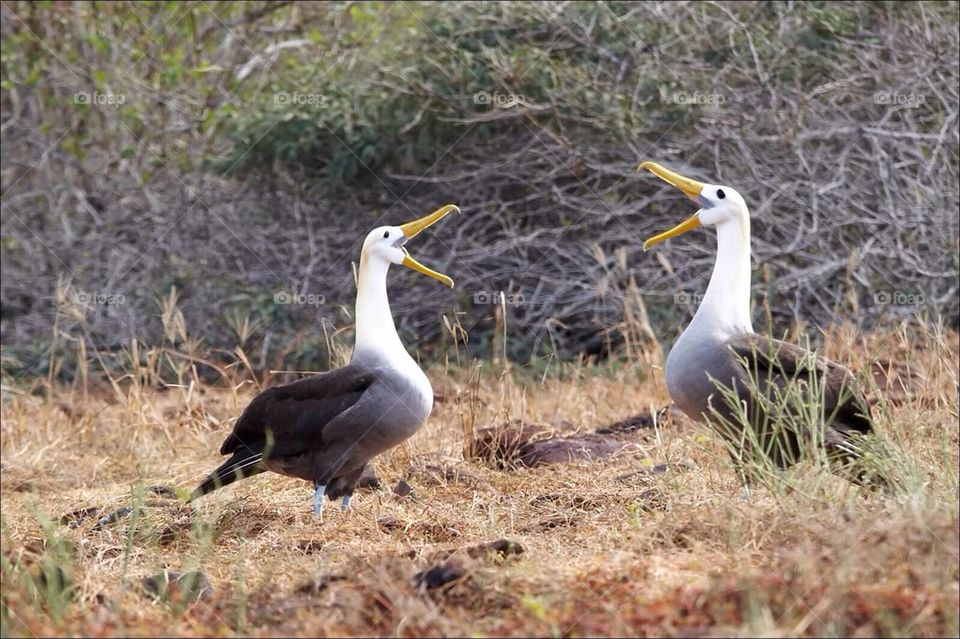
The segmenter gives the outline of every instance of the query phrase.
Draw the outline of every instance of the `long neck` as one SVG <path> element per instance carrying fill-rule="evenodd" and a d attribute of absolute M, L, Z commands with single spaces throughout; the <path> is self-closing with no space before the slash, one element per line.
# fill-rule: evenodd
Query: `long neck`
<path fill-rule="evenodd" d="M 351 361 L 369 358 L 390 362 L 404 361 L 410 358 L 400 340 L 395 327 L 388 300 L 386 286 L 386 277 L 389 263 L 380 259 L 369 259 L 364 255 L 361 259 L 358 275 L 357 293 L 355 309 L 355 322 L 356 328 L 355 345 Z"/>
<path fill-rule="evenodd" d="M 745 216 L 724 222 L 716 227 L 718 243 L 716 260 L 709 284 L 691 325 L 696 324 L 715 332 L 726 334 L 753 333 L 750 309 L 751 276 L 750 253 L 750 233 L 749 218 Z"/>

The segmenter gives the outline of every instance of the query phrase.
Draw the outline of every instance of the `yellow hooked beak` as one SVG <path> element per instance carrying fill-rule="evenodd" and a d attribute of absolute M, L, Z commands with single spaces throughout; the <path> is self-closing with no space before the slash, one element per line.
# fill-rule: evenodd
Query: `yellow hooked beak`
<path fill-rule="evenodd" d="M 453 211 L 460 212 L 459 208 L 454 205 L 445 205 L 436 211 L 420 219 L 404 224 L 399 227 L 403 233 L 405 238 L 409 240 L 437 222 Z M 454 287 L 454 281 L 446 275 L 433 270 L 414 259 L 405 248 L 401 247 L 405 255 L 402 264 L 410 268 L 437 280 L 452 288 Z"/>
<path fill-rule="evenodd" d="M 654 162 L 646 161 L 639 165 L 638 170 L 647 169 L 668 183 L 676 187 L 692 199 L 697 200 L 704 187 L 703 183 L 684 177 Z M 669 230 L 650 238 L 644 242 L 643 247 L 644 251 L 663 241 L 700 227 L 699 212 L 683 222 Z"/>

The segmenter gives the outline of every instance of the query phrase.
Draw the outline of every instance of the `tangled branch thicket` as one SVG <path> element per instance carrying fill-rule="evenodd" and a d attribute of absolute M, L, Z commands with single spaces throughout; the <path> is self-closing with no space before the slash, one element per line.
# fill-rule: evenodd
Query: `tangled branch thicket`
<path fill-rule="evenodd" d="M 691 214 L 690 204 L 657 180 L 633 172 L 638 162 L 650 158 L 704 180 L 736 187 L 752 207 L 756 317 L 777 330 L 797 321 L 828 324 L 843 318 L 865 326 L 918 313 L 957 326 L 960 262 L 957 4 L 763 3 L 724 4 L 540 3 L 366 4 L 198 3 L 186 11 L 174 2 L 157 12 L 136 4 L 40 6 L 13 2 L 3 4 L 3 229 L 2 332 L 5 352 L 27 370 L 54 330 L 89 340 L 96 349 L 116 349 L 135 336 L 150 342 L 164 335 L 158 299 L 176 289 L 184 322 L 207 349 L 234 347 L 239 337 L 274 366 L 327 366 L 327 340 L 319 325 L 349 326 L 353 290 L 350 265 L 365 231 L 376 224 L 403 222 L 453 201 L 465 212 L 410 248 L 458 281 L 453 293 L 411 273 L 392 274 L 392 302 L 404 337 L 425 351 L 446 341 L 441 314 L 469 329 L 473 348 L 486 349 L 496 320 L 495 292 L 506 292 L 511 357 L 607 355 L 622 345 L 625 319 L 640 318 L 659 337 L 671 337 L 688 318 L 710 274 L 716 240 L 707 232 L 691 234 L 648 256 L 641 253 L 642 240 Z M 279 291 L 313 294 L 316 306 L 275 303 Z"/>

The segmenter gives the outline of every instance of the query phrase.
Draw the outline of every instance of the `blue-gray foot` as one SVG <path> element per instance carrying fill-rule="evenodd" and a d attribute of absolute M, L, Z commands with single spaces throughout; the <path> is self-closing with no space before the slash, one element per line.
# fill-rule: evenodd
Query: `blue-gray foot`
<path fill-rule="evenodd" d="M 315 492 L 313 500 L 313 512 L 315 516 L 322 517 L 323 509 L 323 500 L 325 492 L 325 485 L 315 484 Z"/>

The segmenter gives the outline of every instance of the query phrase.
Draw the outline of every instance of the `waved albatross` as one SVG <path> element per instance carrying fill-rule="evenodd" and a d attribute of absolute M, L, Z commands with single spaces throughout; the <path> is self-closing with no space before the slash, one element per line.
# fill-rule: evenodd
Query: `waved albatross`
<path fill-rule="evenodd" d="M 644 251 L 665 240 L 702 226 L 717 229 L 717 255 L 710 281 L 694 317 L 671 349 L 666 360 L 666 383 L 672 399 L 685 414 L 695 420 L 711 422 L 732 443 L 731 454 L 742 476 L 748 470 L 740 465 L 755 445 L 763 448 L 759 452 L 777 468 L 783 469 L 799 461 L 804 446 L 810 442 L 821 442 L 830 460 L 848 465 L 860 456 L 859 438 L 874 430 L 868 404 L 858 389 L 854 376 L 848 369 L 797 346 L 753 332 L 750 310 L 750 221 L 748 207 L 740 194 L 730 187 L 701 183 L 673 172 L 649 160 L 640 165 L 683 192 L 701 207 L 694 215 L 673 228 L 645 241 Z M 820 413 L 799 414 L 819 403 Z M 745 434 L 744 425 L 754 430 Z M 854 478 L 863 480 L 862 472 Z"/>
<path fill-rule="evenodd" d="M 343 508 L 348 509 L 355 486 L 369 460 L 412 436 L 431 414 L 434 393 L 427 377 L 401 343 L 392 318 L 387 295 L 386 278 L 390 264 L 402 264 L 453 287 L 451 278 L 432 270 L 412 258 L 403 244 L 459 207 L 447 205 L 427 216 L 401 226 L 382 226 L 368 233 L 363 244 L 358 275 L 355 314 L 356 329 L 354 350 L 348 366 L 263 391 L 249 403 L 220 449 L 221 455 L 233 455 L 205 479 L 192 494 L 191 501 L 235 481 L 269 470 L 310 481 L 315 487 L 313 510 L 316 515 L 322 515 L 324 494 L 331 500 L 342 497 Z"/>

